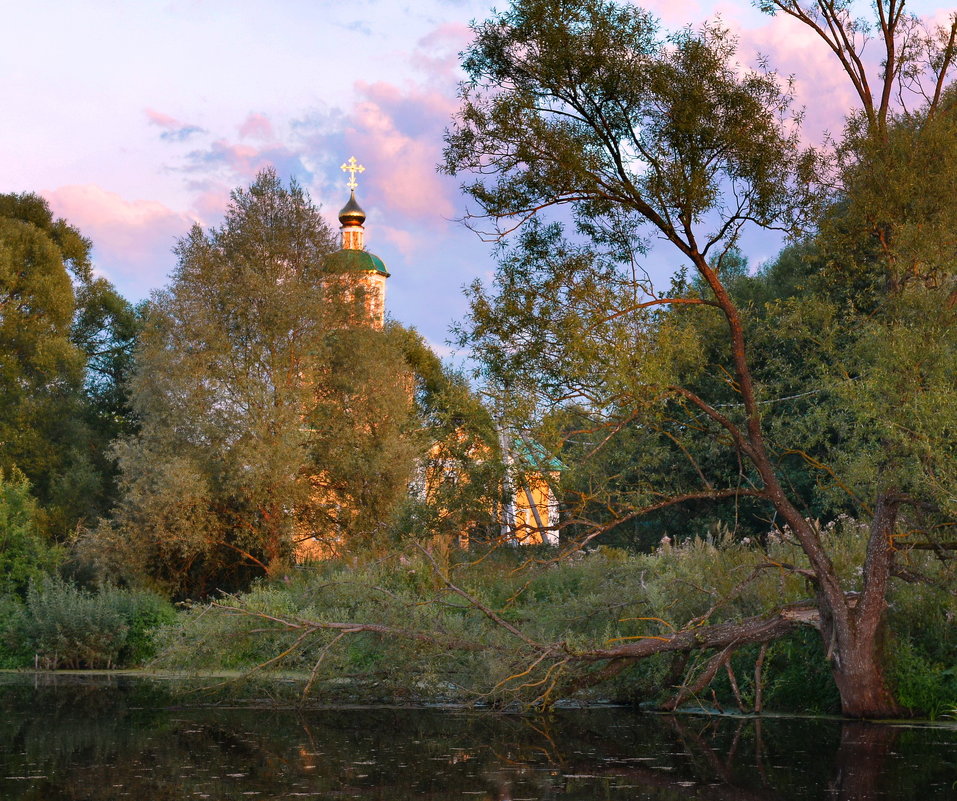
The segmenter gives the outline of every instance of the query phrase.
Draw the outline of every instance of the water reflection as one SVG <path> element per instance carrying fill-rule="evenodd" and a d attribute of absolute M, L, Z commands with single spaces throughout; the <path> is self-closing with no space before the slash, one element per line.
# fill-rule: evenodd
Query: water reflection
<path fill-rule="evenodd" d="M 850 801 L 956 798 L 957 792 L 957 730 L 816 721 L 728 719 L 648 716 L 622 710 L 559 713 L 548 719 L 392 709 L 293 712 L 219 708 L 177 709 L 159 684 L 58 678 L 35 686 L 21 679 L 0 684 L 0 798 L 19 801 L 102 800 L 356 798 L 500 801 L 625 799 L 770 801 L 780 799 L 843 799 Z"/>

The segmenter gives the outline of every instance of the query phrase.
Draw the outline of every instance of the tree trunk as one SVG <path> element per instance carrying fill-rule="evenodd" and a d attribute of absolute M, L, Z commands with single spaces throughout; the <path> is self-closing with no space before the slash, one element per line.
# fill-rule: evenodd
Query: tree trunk
<path fill-rule="evenodd" d="M 756 399 L 752 376 L 746 352 L 743 326 L 736 306 L 715 272 L 701 253 L 691 252 L 696 268 L 710 286 L 728 322 L 732 353 L 740 390 L 747 414 L 747 423 L 743 432 L 716 412 L 710 415 L 731 433 L 741 454 L 750 460 L 761 476 L 767 498 L 791 528 L 809 560 L 815 579 L 824 645 L 832 662 L 832 672 L 839 691 L 844 714 L 855 717 L 891 717 L 901 712 L 887 685 L 881 665 L 880 642 L 886 607 L 886 595 L 893 552 L 892 541 L 899 505 L 895 490 L 888 489 L 881 493 L 875 507 L 863 572 L 863 589 L 856 605 L 849 602 L 837 571 L 816 529 L 798 510 L 784 491 L 764 442 L 761 411 Z"/>
<path fill-rule="evenodd" d="M 883 642 L 887 603 L 886 598 L 893 557 L 892 539 L 897 521 L 899 502 L 892 490 L 880 494 L 874 510 L 863 573 L 863 589 L 856 603 L 848 603 L 843 612 L 842 626 L 822 625 L 821 630 L 826 639 L 825 646 L 831 652 L 833 677 L 840 693 L 843 713 L 848 716 L 861 718 L 892 717 L 900 716 L 903 711 L 896 701 L 887 683 L 883 668 Z"/>
<path fill-rule="evenodd" d="M 855 638 L 853 643 L 840 649 L 835 655 L 832 664 L 832 673 L 840 695 L 843 715 L 856 718 L 876 718 L 899 717 L 902 711 L 889 688 L 883 669 L 879 637 Z"/>

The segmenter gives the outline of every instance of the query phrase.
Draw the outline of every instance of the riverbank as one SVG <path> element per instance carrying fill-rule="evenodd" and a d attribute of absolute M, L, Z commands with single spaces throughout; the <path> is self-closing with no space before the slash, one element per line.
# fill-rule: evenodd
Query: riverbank
<path fill-rule="evenodd" d="M 35 689 L 84 688 L 107 692 L 111 690 L 125 692 L 134 687 L 147 688 L 156 708 L 199 709 L 211 708 L 274 711 L 366 711 L 389 710 L 438 711 L 536 717 L 541 714 L 516 704 L 506 708 L 485 703 L 449 702 L 426 698 L 407 698 L 401 701 L 368 703 L 326 702 L 320 697 L 301 695 L 309 676 L 302 672 L 277 671 L 253 678 L 239 671 L 226 671 L 194 673 L 136 668 L 116 670 L 65 670 L 43 671 L 0 669 L 0 696 L 5 688 L 31 686 Z M 744 721 L 768 721 L 785 720 L 839 723 L 850 720 L 838 714 L 815 714 L 767 711 L 759 713 L 702 706 L 686 706 L 674 711 L 665 711 L 648 704 L 637 706 L 608 699 L 559 699 L 549 712 L 596 712 L 610 709 L 657 717 L 682 716 Z M 875 724 L 908 728 L 934 728 L 957 732 L 957 715 L 934 719 L 912 717 L 868 721 Z M 250 693 L 251 688 L 268 691 L 260 694 Z"/>
<path fill-rule="evenodd" d="M 148 667 L 159 675 L 203 677 L 200 682 L 298 704 L 303 697 L 334 705 L 426 704 L 545 709 L 570 701 L 586 704 L 607 701 L 640 708 L 705 707 L 719 712 L 835 714 L 841 707 L 819 632 L 797 620 L 765 641 L 746 641 L 727 648 L 699 646 L 693 632 L 765 618 L 778 609 L 807 605 L 805 581 L 793 571 L 768 570 L 769 553 L 752 545 L 728 541 L 693 540 L 649 555 L 604 549 L 555 563 L 552 552 L 508 549 L 472 564 L 467 552 L 400 555 L 362 564 L 329 561 L 301 568 L 274 581 L 256 583 L 248 592 L 177 607 L 148 592 L 108 588 L 90 593 L 57 580 L 33 587 L 23 601 L 8 598 L 0 616 L 0 666 L 12 668 L 61 667 Z M 899 705 L 914 717 L 939 718 L 957 709 L 957 600 L 942 577 L 940 587 L 897 585 L 892 593 L 885 640 L 885 670 Z M 601 660 L 603 649 L 618 642 L 667 642 L 675 635 L 686 645 L 633 659 Z M 845 566 L 855 565 L 863 540 L 840 534 Z M 778 544 L 772 558 L 783 563 L 798 556 L 794 545 Z M 947 571 L 928 556 L 928 570 Z"/>

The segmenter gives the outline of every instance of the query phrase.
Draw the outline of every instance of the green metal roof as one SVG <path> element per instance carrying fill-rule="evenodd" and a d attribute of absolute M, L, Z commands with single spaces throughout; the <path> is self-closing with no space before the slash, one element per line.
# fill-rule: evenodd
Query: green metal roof
<path fill-rule="evenodd" d="M 365 250 L 341 249 L 329 255 L 329 267 L 334 270 L 361 272 L 374 272 L 389 278 L 389 273 L 381 258 Z"/>
<path fill-rule="evenodd" d="M 530 468 L 540 471 L 554 471 L 559 472 L 565 470 L 565 465 L 558 459 L 549 455 L 545 448 L 537 441 L 522 437 L 517 437 L 513 445 L 514 452 L 518 458 Z"/>

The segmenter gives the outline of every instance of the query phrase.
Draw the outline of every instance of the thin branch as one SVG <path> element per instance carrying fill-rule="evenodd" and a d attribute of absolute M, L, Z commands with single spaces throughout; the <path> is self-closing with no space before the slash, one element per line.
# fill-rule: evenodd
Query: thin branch
<path fill-rule="evenodd" d="M 675 710 L 691 696 L 696 695 L 709 685 L 714 678 L 721 666 L 725 664 L 735 649 L 735 645 L 731 644 L 710 659 L 693 684 L 689 685 L 683 685 L 673 699 L 665 704 L 664 708 L 671 711 Z"/>
<path fill-rule="evenodd" d="M 516 627 L 501 617 L 475 597 L 453 583 L 447 575 L 442 572 L 431 553 L 420 544 L 416 542 L 416 547 L 424 554 L 431 564 L 435 572 L 450 590 L 462 597 L 491 620 L 519 639 L 537 650 L 550 650 L 547 646 L 533 640 Z"/>
<path fill-rule="evenodd" d="M 698 500 L 720 500 L 734 497 L 745 496 L 767 499 L 766 493 L 762 490 L 732 488 L 728 489 L 689 493 L 670 497 L 654 504 L 650 504 L 598 527 L 576 543 L 569 551 L 556 558 L 562 558 L 569 553 L 580 550 L 593 540 L 615 527 L 629 521 L 672 506 Z M 585 520 L 568 521 L 566 525 L 588 523 L 590 522 Z"/>
<path fill-rule="evenodd" d="M 212 602 L 211 606 L 234 614 L 260 618 L 276 622 L 290 629 L 296 630 L 303 629 L 313 633 L 320 630 L 340 631 L 349 634 L 365 632 L 399 637 L 472 651 L 501 650 L 492 645 L 421 631 L 401 628 L 383 624 L 350 622 L 317 621 L 297 618 L 285 619 L 260 612 L 217 602 Z"/>
<path fill-rule="evenodd" d="M 669 298 L 661 298 L 635 304 L 618 311 L 599 320 L 591 326 L 592 330 L 600 325 L 633 312 L 646 308 L 662 305 L 703 305 L 716 308 L 720 308 L 716 302 L 699 298 L 695 298 L 667 297 Z"/>
<path fill-rule="evenodd" d="M 753 447 L 738 427 L 728 418 L 702 399 L 695 393 L 683 387 L 677 386 L 671 386 L 666 388 L 671 392 L 689 401 L 707 416 L 727 430 L 731 435 L 738 449 L 754 462 L 756 457 Z"/>
<path fill-rule="evenodd" d="M 319 655 L 319 656 L 312 669 L 308 680 L 302 692 L 302 698 L 307 697 L 312 687 L 318 673 L 319 668 L 328 652 L 345 636 L 347 632 L 343 631 L 335 636 L 331 641 L 324 646 Z"/>

